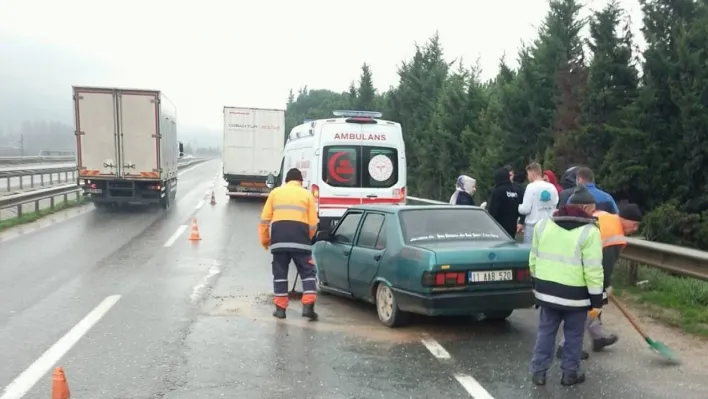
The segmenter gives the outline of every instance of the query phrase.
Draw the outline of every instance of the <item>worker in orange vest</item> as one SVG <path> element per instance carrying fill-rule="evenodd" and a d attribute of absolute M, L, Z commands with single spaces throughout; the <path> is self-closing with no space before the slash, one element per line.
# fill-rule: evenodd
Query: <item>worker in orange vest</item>
<path fill-rule="evenodd" d="M 604 286 L 603 299 L 604 303 L 608 303 L 608 294 L 612 292 L 611 277 L 615 266 L 620 257 L 621 250 L 627 245 L 626 236 L 633 234 L 637 231 L 642 217 L 642 213 L 636 204 L 623 204 L 619 209 L 619 215 L 601 211 L 593 211 L 593 216 L 598 219 L 598 224 L 600 229 L 603 249 Z M 604 335 L 603 326 L 600 314 L 596 317 L 588 317 L 586 328 L 593 341 L 593 351 L 598 352 L 608 346 L 612 345 L 618 341 L 618 336 L 614 334 Z M 557 358 L 562 358 L 563 337 L 556 353 Z M 584 360 L 589 358 L 589 352 L 583 351 L 580 358 Z"/>

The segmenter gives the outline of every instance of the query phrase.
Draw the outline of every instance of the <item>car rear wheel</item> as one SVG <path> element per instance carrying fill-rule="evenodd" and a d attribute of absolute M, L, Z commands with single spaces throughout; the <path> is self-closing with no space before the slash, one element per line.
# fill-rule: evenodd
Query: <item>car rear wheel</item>
<path fill-rule="evenodd" d="M 385 325 L 389 327 L 395 327 L 404 324 L 407 320 L 407 314 L 399 309 L 392 291 L 386 284 L 381 283 L 377 285 L 376 296 L 376 306 L 379 319 Z"/>
<path fill-rule="evenodd" d="M 485 312 L 484 314 L 485 318 L 491 321 L 503 321 L 507 319 L 513 312 L 513 310 L 504 310 L 506 311 L 501 311 Z"/>

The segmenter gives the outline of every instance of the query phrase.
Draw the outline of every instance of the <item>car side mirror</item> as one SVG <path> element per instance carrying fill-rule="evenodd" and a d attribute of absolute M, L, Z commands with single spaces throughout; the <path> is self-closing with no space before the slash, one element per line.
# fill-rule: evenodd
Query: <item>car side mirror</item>
<path fill-rule="evenodd" d="M 179 142 L 178 145 L 179 158 L 183 158 L 185 154 L 184 153 L 184 146 L 182 142 Z"/>
<path fill-rule="evenodd" d="M 274 175 L 271 172 L 267 177 L 265 183 L 267 187 L 271 189 L 275 187 L 276 183 L 276 179 Z"/>
<path fill-rule="evenodd" d="M 321 230 L 323 231 L 318 231 L 316 235 L 316 240 L 319 241 L 331 241 L 333 236 L 332 237 L 332 232 L 328 230 Z"/>

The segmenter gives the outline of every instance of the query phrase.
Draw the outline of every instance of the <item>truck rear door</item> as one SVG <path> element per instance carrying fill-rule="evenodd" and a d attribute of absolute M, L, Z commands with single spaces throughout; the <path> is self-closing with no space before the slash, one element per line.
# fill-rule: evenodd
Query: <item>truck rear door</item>
<path fill-rule="evenodd" d="M 115 90 L 104 89 L 75 88 L 74 93 L 76 129 L 78 152 L 77 160 L 80 174 L 83 177 L 99 176 L 104 177 L 115 177 L 118 173 L 119 158 L 117 148 L 117 125 L 115 99 Z"/>
<path fill-rule="evenodd" d="M 159 168 L 160 162 L 159 156 L 158 119 L 159 114 L 158 93 L 146 91 L 126 91 L 122 90 L 117 93 L 118 98 L 119 124 L 122 174 L 124 178 L 151 179 L 156 179 L 160 178 Z"/>
<path fill-rule="evenodd" d="M 284 111 L 278 110 L 269 110 L 261 109 L 255 111 L 255 117 L 252 123 L 255 127 L 255 134 L 253 138 L 254 154 L 252 170 L 253 174 L 264 178 L 270 173 L 276 174 L 281 160 L 284 146 Z"/>

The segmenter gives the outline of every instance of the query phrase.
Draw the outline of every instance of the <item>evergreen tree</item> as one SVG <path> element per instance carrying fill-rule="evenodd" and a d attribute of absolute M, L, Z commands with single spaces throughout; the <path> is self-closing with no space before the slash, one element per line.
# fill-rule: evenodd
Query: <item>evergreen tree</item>
<path fill-rule="evenodd" d="M 569 166 L 585 162 L 597 172 L 599 184 L 619 201 L 630 200 L 651 211 L 645 218 L 644 233 L 648 238 L 703 248 L 708 245 L 708 167 L 708 73 L 708 12 L 708 3 L 691 0 L 641 0 L 646 44 L 641 65 L 637 62 L 629 23 L 617 0 L 598 10 L 586 21 L 579 17 L 581 7 L 576 0 L 549 0 L 549 9 L 536 39 L 519 49 L 517 69 L 511 69 L 502 57 L 496 77 L 488 82 L 479 81 L 478 68 L 465 68 L 461 62 L 447 63 L 437 33 L 424 44 L 415 46 L 413 56 L 398 67 L 399 84 L 377 95 L 368 64 L 363 64 L 358 87 L 352 82 L 347 93 L 302 88 L 289 96 L 286 117 L 288 130 L 306 118 L 328 118 L 334 109 L 349 108 L 383 111 L 385 118 L 402 124 L 408 167 L 408 193 L 419 196 L 447 200 L 458 174 L 468 174 L 478 179 L 478 202 L 484 201 L 493 185 L 493 170 L 509 163 L 519 172 L 529 161 L 536 160 L 559 175 Z M 586 60 L 581 32 L 587 21 L 590 29 L 586 42 L 589 52 Z"/>
<path fill-rule="evenodd" d="M 359 87 L 357 88 L 356 105 L 357 110 L 366 110 L 371 111 L 373 108 L 376 95 L 376 91 L 374 87 L 372 73 L 369 66 L 365 62 L 361 68 L 361 74 L 359 82 Z"/>

